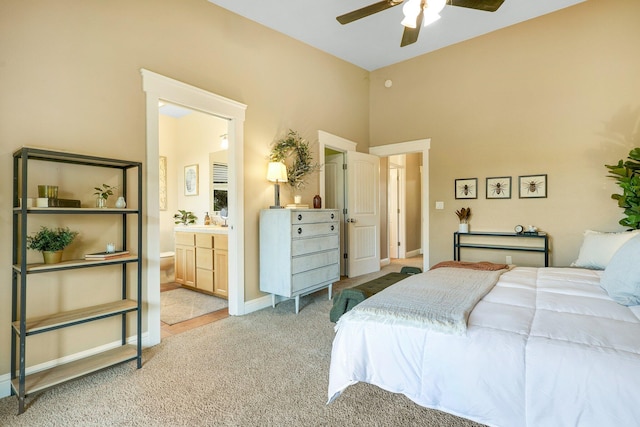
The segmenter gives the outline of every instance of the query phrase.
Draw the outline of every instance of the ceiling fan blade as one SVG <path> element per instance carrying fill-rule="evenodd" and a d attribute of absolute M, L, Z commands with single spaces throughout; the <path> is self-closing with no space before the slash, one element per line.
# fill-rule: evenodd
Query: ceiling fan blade
<path fill-rule="evenodd" d="M 336 19 L 343 25 L 379 12 L 387 9 L 401 4 L 403 0 L 384 0 L 379 2 L 345 14 L 337 17 Z"/>
<path fill-rule="evenodd" d="M 425 11 L 421 10 L 417 18 L 416 23 L 416 28 L 405 27 L 404 30 L 401 42 L 400 47 L 404 47 L 410 44 L 414 43 L 418 40 L 418 36 L 421 29 L 424 16 L 424 12 Z"/>
<path fill-rule="evenodd" d="M 494 12 L 503 4 L 504 0 L 448 0 L 447 4 L 454 6 L 469 8 L 483 11 Z"/>

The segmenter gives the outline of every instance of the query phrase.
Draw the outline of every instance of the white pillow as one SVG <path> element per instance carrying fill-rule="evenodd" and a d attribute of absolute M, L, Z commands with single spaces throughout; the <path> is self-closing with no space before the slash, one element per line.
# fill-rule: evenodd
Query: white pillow
<path fill-rule="evenodd" d="M 572 267 L 580 267 L 594 269 L 605 269 L 610 260 L 616 251 L 629 240 L 640 233 L 640 230 L 636 230 L 624 232 L 610 233 L 600 232 L 587 229 L 584 233 L 584 240 L 579 252 L 578 259 L 571 264 Z"/>
<path fill-rule="evenodd" d="M 600 285 L 614 301 L 626 306 L 636 305 L 640 305 L 640 235 L 638 235 L 627 242 L 614 254 L 601 277 Z"/>

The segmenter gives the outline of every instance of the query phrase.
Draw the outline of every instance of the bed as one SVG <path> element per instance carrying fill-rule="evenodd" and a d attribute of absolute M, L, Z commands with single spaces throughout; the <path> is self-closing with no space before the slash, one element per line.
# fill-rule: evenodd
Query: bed
<path fill-rule="evenodd" d="M 500 272 L 496 282 L 467 313 L 464 331 L 436 329 L 431 324 L 369 308 L 368 304 L 387 307 L 393 289 L 402 285 L 416 288 L 431 274 L 456 270 L 449 267 L 412 276 L 369 298 L 341 317 L 337 324 L 332 351 L 328 392 L 329 402 L 335 400 L 349 386 L 358 382 L 366 382 L 395 393 L 402 393 L 419 405 L 440 410 L 492 426 L 568 426 L 638 425 L 640 418 L 640 317 L 640 235 L 636 234 L 611 250 L 599 266 L 605 269 L 584 268 L 585 263 L 577 263 L 576 267 L 556 268 L 517 267 Z M 604 245 L 594 244 L 595 250 L 601 252 Z"/>

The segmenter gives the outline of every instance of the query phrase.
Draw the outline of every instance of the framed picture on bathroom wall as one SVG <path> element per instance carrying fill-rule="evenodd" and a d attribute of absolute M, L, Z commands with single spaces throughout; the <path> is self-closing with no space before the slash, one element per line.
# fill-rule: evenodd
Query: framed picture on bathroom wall
<path fill-rule="evenodd" d="M 159 209 L 162 211 L 167 210 L 167 158 L 164 156 L 160 156 L 159 159 Z"/>
<path fill-rule="evenodd" d="M 184 171 L 184 196 L 193 196 L 198 195 L 198 165 L 196 164 L 185 166 Z"/>

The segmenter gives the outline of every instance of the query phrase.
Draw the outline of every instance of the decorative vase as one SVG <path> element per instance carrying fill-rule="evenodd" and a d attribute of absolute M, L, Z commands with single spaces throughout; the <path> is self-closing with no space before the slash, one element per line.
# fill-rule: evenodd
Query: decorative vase
<path fill-rule="evenodd" d="M 316 209 L 320 209 L 322 204 L 321 202 L 321 198 L 319 195 L 315 195 L 313 199 L 313 207 Z"/>
<path fill-rule="evenodd" d="M 295 195 L 294 198 L 294 202 L 297 206 L 297 204 L 301 204 L 302 198 L 302 196 L 300 195 Z"/>
<path fill-rule="evenodd" d="M 126 203 L 123 196 L 119 196 L 121 197 L 118 197 L 116 203 L 115 202 L 115 207 L 121 209 L 126 207 Z"/>
<path fill-rule="evenodd" d="M 107 199 L 105 199 L 101 197 L 97 197 L 96 202 L 96 208 L 106 208 L 107 206 Z"/>
<path fill-rule="evenodd" d="M 58 250 L 60 251 L 42 251 L 44 260 L 45 265 L 46 264 L 56 264 L 60 262 L 61 262 L 63 250 Z"/>
<path fill-rule="evenodd" d="M 469 231 L 469 224 L 467 223 L 460 223 L 459 226 L 459 232 L 462 233 L 468 233 Z"/>

